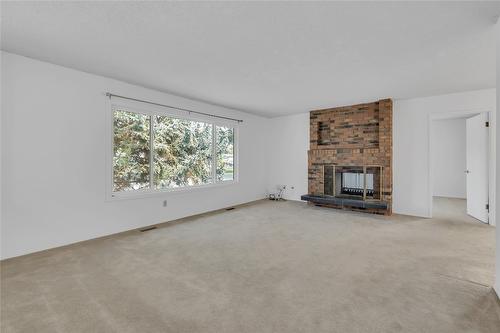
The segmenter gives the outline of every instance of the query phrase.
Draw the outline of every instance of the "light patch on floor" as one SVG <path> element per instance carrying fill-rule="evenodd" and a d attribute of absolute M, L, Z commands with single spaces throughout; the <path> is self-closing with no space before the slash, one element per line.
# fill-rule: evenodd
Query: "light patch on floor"
<path fill-rule="evenodd" d="M 491 287 L 494 280 L 494 229 L 447 208 L 454 203 L 437 201 L 435 208 L 444 207 L 432 220 L 400 216 L 384 217 L 311 206 L 303 203 L 263 201 L 231 210 L 189 219 L 184 222 L 145 232 L 131 232 L 1 262 L 1 332 L 10 332 L 404 332 L 500 332 L 500 304 Z"/>

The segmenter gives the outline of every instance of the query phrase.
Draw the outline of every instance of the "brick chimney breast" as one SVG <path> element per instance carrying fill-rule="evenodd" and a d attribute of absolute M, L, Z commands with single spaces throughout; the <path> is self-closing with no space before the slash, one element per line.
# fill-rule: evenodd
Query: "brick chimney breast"
<path fill-rule="evenodd" d="M 324 165 L 331 166 L 380 167 L 381 177 L 376 174 L 375 179 L 381 186 L 381 195 L 378 200 L 387 204 L 387 209 L 369 209 L 363 208 L 363 211 L 386 214 L 391 214 L 392 208 L 392 99 L 384 99 L 375 102 L 320 110 L 310 111 L 310 149 L 308 153 L 308 190 L 310 195 L 324 195 Z M 359 208 L 353 207 L 352 209 L 359 210 Z"/>

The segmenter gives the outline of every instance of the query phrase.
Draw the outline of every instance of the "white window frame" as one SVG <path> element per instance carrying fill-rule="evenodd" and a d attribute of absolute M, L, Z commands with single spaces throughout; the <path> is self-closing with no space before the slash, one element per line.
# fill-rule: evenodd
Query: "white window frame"
<path fill-rule="evenodd" d="M 230 120 L 226 121 L 216 117 L 202 116 L 191 114 L 188 112 L 151 105 L 139 102 L 107 99 L 106 112 L 106 200 L 128 199 L 162 195 L 177 193 L 182 193 L 226 186 L 235 184 L 239 182 L 239 128 L 238 123 Z M 216 156 L 212 157 L 212 182 L 207 184 L 185 186 L 173 188 L 157 189 L 154 188 L 154 133 L 153 128 L 154 116 L 164 116 L 193 121 L 198 121 L 210 124 L 212 127 L 212 154 L 216 155 L 216 126 L 233 128 L 234 141 L 233 144 L 233 180 L 219 181 L 216 180 Z M 117 192 L 114 191 L 114 112 L 118 109 L 129 112 L 141 114 L 150 116 L 150 188 Z"/>

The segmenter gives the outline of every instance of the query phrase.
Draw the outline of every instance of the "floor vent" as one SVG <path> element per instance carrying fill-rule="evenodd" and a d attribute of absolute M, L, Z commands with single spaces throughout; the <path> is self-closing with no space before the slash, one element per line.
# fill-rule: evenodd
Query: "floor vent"
<path fill-rule="evenodd" d="M 153 227 L 149 227 L 144 229 L 140 229 L 140 232 L 144 232 L 156 229 L 158 228 L 155 226 L 151 226 Z"/>
<path fill-rule="evenodd" d="M 233 207 L 229 207 L 231 208 L 226 208 L 226 211 L 234 210 L 236 208 Z"/>

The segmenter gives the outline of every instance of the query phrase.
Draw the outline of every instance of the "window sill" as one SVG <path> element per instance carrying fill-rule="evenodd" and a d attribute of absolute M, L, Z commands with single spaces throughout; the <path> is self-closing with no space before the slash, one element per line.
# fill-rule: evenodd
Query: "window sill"
<path fill-rule="evenodd" d="M 151 197 L 163 196 L 177 194 L 184 194 L 192 192 L 197 192 L 205 190 L 218 188 L 225 187 L 237 184 L 238 182 L 236 179 L 231 181 L 224 181 L 219 183 L 213 184 L 198 185 L 186 187 L 173 188 L 160 190 L 139 190 L 124 192 L 114 192 L 110 194 L 107 194 L 107 201 L 123 200 L 132 199 L 139 199 Z"/>

